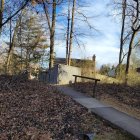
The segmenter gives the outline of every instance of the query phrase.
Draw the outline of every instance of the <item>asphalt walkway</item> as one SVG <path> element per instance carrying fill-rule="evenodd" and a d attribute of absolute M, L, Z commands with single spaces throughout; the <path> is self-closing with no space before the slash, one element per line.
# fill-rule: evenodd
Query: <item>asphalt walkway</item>
<path fill-rule="evenodd" d="M 110 106 L 102 103 L 94 98 L 84 95 L 80 92 L 78 92 L 67 86 L 63 86 L 57 85 L 58 90 L 60 91 L 64 94 L 70 96 L 77 102 L 82 105 L 95 114 L 111 123 L 112 124 L 122 129 L 132 135 L 137 139 L 140 140 L 140 120 L 133 117 L 125 113 L 121 112 Z"/>

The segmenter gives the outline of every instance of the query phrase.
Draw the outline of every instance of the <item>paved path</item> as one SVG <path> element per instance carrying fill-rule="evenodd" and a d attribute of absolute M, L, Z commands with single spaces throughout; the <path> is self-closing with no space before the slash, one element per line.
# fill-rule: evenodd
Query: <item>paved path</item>
<path fill-rule="evenodd" d="M 140 140 L 140 120 L 135 118 L 131 116 L 126 114 L 126 113 L 121 112 L 108 105 L 106 105 L 95 99 L 84 95 L 81 93 L 76 91 L 69 87 L 65 86 L 57 86 L 58 90 L 67 95 L 72 97 L 75 101 L 79 103 L 88 109 L 92 112 L 104 119 L 116 126 L 126 131 L 132 135 L 137 139 Z"/>

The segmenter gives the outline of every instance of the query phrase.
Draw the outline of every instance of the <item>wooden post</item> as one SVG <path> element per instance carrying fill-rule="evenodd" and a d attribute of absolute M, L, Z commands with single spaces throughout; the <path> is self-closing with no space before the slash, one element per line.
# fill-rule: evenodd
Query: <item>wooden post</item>
<path fill-rule="evenodd" d="M 72 75 L 76 78 L 75 79 L 74 85 L 76 85 L 78 76 L 79 78 L 83 78 L 92 80 L 96 80 L 95 81 L 93 88 L 93 96 L 95 99 L 96 93 L 95 95 L 96 91 L 97 82 L 101 80 L 99 79 L 94 78 L 90 77 L 82 76 L 76 75 Z"/>
<path fill-rule="evenodd" d="M 94 84 L 93 91 L 93 96 L 95 99 L 96 95 L 96 89 L 97 81 L 96 79 Z"/>
<path fill-rule="evenodd" d="M 75 85 L 77 82 L 77 76 L 75 76 Z"/>
<path fill-rule="evenodd" d="M 75 76 L 74 86 L 76 87 L 77 80 L 77 76 Z"/>

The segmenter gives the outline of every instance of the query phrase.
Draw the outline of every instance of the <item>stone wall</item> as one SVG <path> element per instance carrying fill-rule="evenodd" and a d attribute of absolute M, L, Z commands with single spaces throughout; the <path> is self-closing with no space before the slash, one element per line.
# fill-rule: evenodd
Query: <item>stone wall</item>
<path fill-rule="evenodd" d="M 60 65 L 59 63 L 58 68 L 58 83 L 61 84 L 65 84 L 74 83 L 74 76 L 72 75 L 81 75 L 81 69 L 77 67 L 70 66 L 66 65 L 61 65 L 63 64 Z M 80 82 L 82 80 L 79 78 L 76 80 Z"/>
<path fill-rule="evenodd" d="M 47 72 L 41 72 L 38 77 L 40 81 L 41 81 L 52 84 L 62 84 L 60 85 L 65 84 L 74 83 L 74 76 L 72 75 L 81 75 L 89 77 L 96 78 L 101 80 L 101 82 L 110 83 L 119 83 L 119 81 L 117 79 L 103 75 L 97 73 L 95 74 L 92 69 L 86 68 L 84 68 L 84 69 L 72 66 L 65 65 L 61 64 L 56 65 L 53 69 L 52 69 Z M 83 79 L 79 78 L 76 80 L 79 82 L 83 81 L 81 82 L 87 82 L 92 80 Z"/>
<path fill-rule="evenodd" d="M 61 64 L 56 65 L 54 68 L 53 68 L 47 72 L 41 72 L 39 75 L 39 80 L 45 82 L 52 84 L 66 84 L 73 83 L 74 81 L 74 76 L 72 75 L 81 75 L 81 69 L 77 67 L 70 66 Z M 77 81 L 81 81 L 80 77 Z"/>

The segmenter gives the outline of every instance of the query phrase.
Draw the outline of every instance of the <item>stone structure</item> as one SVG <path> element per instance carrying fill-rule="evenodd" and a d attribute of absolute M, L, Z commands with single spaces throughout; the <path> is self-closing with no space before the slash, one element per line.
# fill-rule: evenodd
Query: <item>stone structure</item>
<path fill-rule="evenodd" d="M 53 84 L 69 84 L 71 81 L 73 84 L 74 80 L 74 77 L 71 75 L 78 75 L 82 76 L 80 75 L 91 77 L 95 77 L 96 67 L 96 57 L 97 56 L 93 55 L 92 60 L 86 59 L 88 60 L 84 59 L 72 59 L 72 66 L 65 65 L 65 58 L 56 58 L 54 63 L 55 65 L 52 69 L 47 71 L 48 72 L 41 72 L 38 77 L 40 81 L 42 81 Z M 80 80 L 82 79 L 78 78 L 79 81 L 82 81 Z M 83 79 L 82 80 L 83 82 Z"/>
<path fill-rule="evenodd" d="M 91 67 L 89 68 L 93 70 L 91 71 L 96 71 L 96 55 L 93 55 L 92 59 L 80 59 L 72 58 L 71 61 L 71 63 L 72 61 L 71 66 L 80 67 L 80 68 L 84 66 L 83 65 L 85 66 L 86 63 L 86 67 Z M 62 64 L 65 65 L 66 63 L 66 59 L 64 58 L 55 58 L 54 65 Z"/>
<path fill-rule="evenodd" d="M 56 66 L 47 72 L 41 72 L 39 75 L 39 80 L 42 81 L 53 84 L 67 84 L 72 83 L 74 82 L 74 78 L 73 75 L 81 75 L 81 69 L 77 67 L 69 66 L 61 64 L 57 64 L 59 65 L 54 65 Z M 80 78 L 79 81 L 81 80 Z"/>

